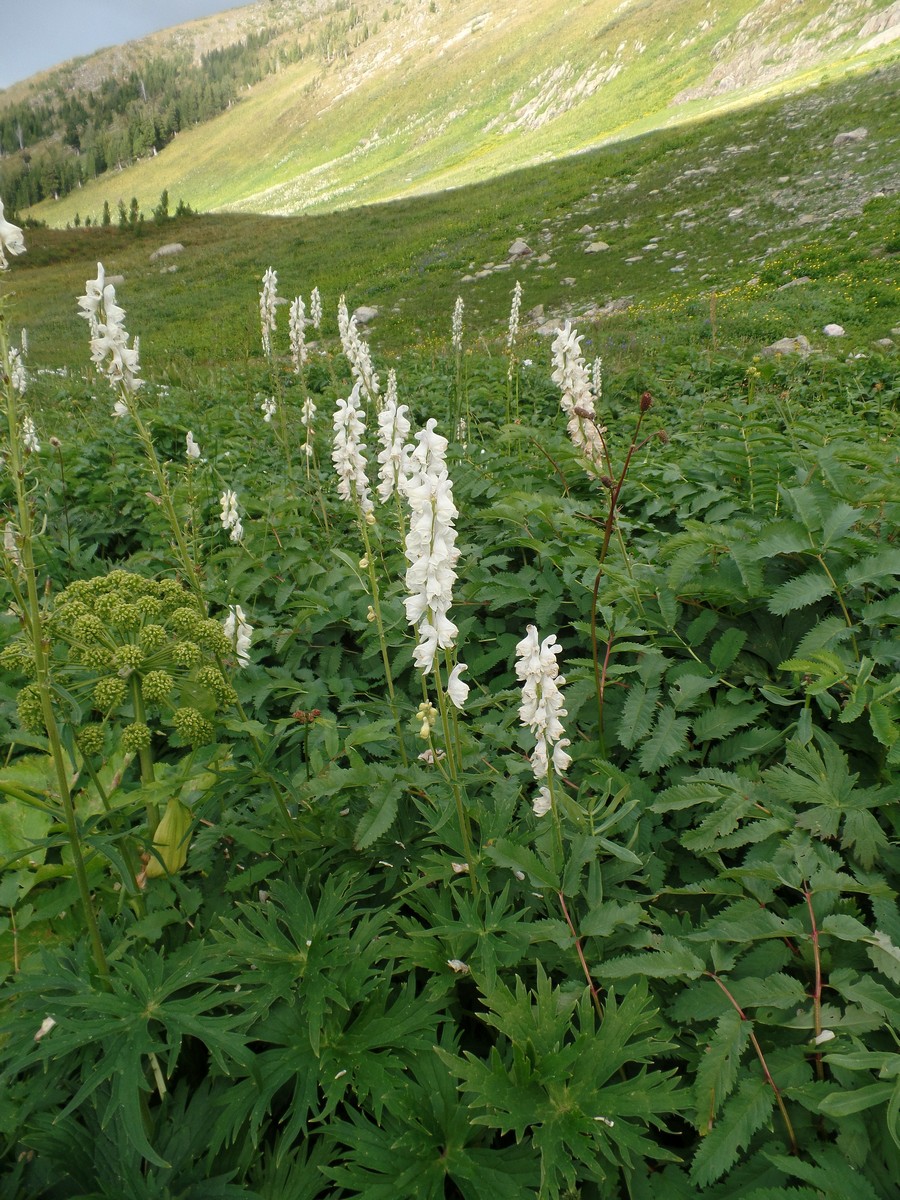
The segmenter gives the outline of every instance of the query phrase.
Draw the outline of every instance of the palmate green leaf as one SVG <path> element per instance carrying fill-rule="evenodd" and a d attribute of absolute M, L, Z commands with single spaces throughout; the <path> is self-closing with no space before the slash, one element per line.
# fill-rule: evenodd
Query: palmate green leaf
<path fill-rule="evenodd" d="M 659 712 L 653 731 L 641 747 L 638 757 L 641 770 L 648 774 L 653 774 L 675 757 L 685 748 L 688 733 L 691 724 L 689 718 L 676 716 L 675 710 L 669 705 L 663 705 Z"/>
<path fill-rule="evenodd" d="M 690 1170 L 691 1179 L 699 1188 L 708 1186 L 726 1174 L 749 1144 L 754 1134 L 769 1120 L 775 1102 L 773 1090 L 761 1077 L 752 1076 L 744 1079 L 736 1095 L 732 1097 L 695 1154 Z"/>
<path fill-rule="evenodd" d="M 802 574 L 782 584 L 774 590 L 767 604 L 768 609 L 773 615 L 782 616 L 813 604 L 832 593 L 832 584 L 828 577 L 818 566 Z"/>
<path fill-rule="evenodd" d="M 743 1020 L 732 1007 L 717 1020 L 715 1032 L 708 1046 L 702 1049 L 694 1085 L 696 1109 L 694 1122 L 701 1134 L 708 1134 L 722 1105 L 731 1093 L 737 1080 L 743 1051 L 749 1043 L 750 1023 Z"/>

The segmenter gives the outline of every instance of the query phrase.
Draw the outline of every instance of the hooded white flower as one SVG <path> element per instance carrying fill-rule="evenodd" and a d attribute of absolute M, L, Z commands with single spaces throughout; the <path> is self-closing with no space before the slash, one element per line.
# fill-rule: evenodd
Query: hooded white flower
<path fill-rule="evenodd" d="M 220 498 L 221 509 L 220 520 L 224 529 L 230 532 L 230 540 L 234 543 L 241 542 L 243 535 L 243 527 L 238 513 L 236 492 L 227 488 Z"/>
<path fill-rule="evenodd" d="M 469 685 L 462 681 L 460 677 L 463 671 L 467 670 L 467 663 L 458 663 L 451 672 L 447 682 L 447 694 L 457 709 L 463 710 L 470 689 Z"/>
<path fill-rule="evenodd" d="M 322 317 L 322 303 L 318 287 L 313 287 L 310 297 L 310 316 L 313 326 L 317 331 L 320 329 Z"/>
<path fill-rule="evenodd" d="M 536 779 L 540 781 L 548 776 L 551 763 L 555 773 L 564 774 L 571 762 L 571 758 L 565 749 L 570 745 L 560 718 L 567 715 L 561 690 L 566 680 L 559 674 L 556 660 L 562 649 L 557 642 L 555 635 L 549 635 L 539 644 L 537 628 L 529 624 L 525 638 L 516 645 L 516 676 L 523 684 L 521 705 L 519 711 L 520 721 L 530 729 L 537 742 L 530 759 Z M 540 816 L 549 811 L 550 799 L 549 789 L 542 788 L 534 804 L 536 814 Z"/>
<path fill-rule="evenodd" d="M 271 356 L 272 351 L 271 336 L 276 327 L 277 274 L 270 266 L 263 275 L 263 285 L 259 301 L 262 343 L 264 352 L 267 357 Z"/>
<path fill-rule="evenodd" d="M 143 383 L 137 376 L 140 369 L 137 338 L 132 346 L 128 347 L 128 335 L 124 327 L 125 312 L 116 302 L 115 287 L 106 283 L 103 263 L 98 263 L 97 279 L 87 281 L 85 295 L 78 298 L 81 316 L 88 321 L 90 332 L 91 357 L 96 366 L 104 371 L 112 386 L 120 385 L 129 393 L 135 393 Z"/>
<path fill-rule="evenodd" d="M 250 663 L 249 650 L 253 628 L 247 623 L 245 615 L 240 605 L 229 606 L 229 614 L 223 625 L 224 633 L 234 647 L 237 660 L 241 668 L 246 666 Z"/>
<path fill-rule="evenodd" d="M 291 304 L 289 312 L 289 332 L 292 362 L 295 373 L 299 374 L 307 360 L 307 351 L 305 343 L 305 326 L 306 322 L 304 301 L 301 296 L 297 296 Z"/>
<path fill-rule="evenodd" d="M 200 448 L 194 439 L 192 431 L 188 431 L 186 437 L 186 454 L 189 460 L 196 460 L 200 458 L 201 452 Z"/>
<path fill-rule="evenodd" d="M 10 347 L 8 354 L 9 374 L 12 385 L 20 394 L 24 394 L 27 386 L 27 378 L 23 358 L 23 356 L 18 349 Z"/>
<path fill-rule="evenodd" d="M 3 203 L 0 199 L 0 270 L 8 269 L 8 261 L 5 253 L 15 256 L 24 253 L 26 249 L 24 238 L 21 228 L 5 220 Z"/>
<path fill-rule="evenodd" d="M 345 298 L 342 294 L 339 301 L 338 316 L 338 327 L 344 353 L 350 365 L 353 377 L 360 383 L 368 401 L 379 404 L 380 382 L 372 363 L 368 345 L 360 337 L 355 316 L 349 316 Z"/>
<path fill-rule="evenodd" d="M 378 496 L 383 503 L 387 503 L 395 492 L 403 492 L 409 469 L 409 457 L 412 448 L 405 445 L 411 428 L 407 405 L 397 405 L 396 373 L 392 368 L 389 372 L 384 405 L 378 414 L 379 438 L 382 448 L 378 455 L 379 475 Z"/>
<path fill-rule="evenodd" d="M 454 645 L 458 630 L 447 614 L 452 601 L 452 586 L 457 577 L 454 568 L 459 556 L 453 522 L 458 515 L 453 500 L 452 486 L 445 463 L 447 440 L 435 432 L 436 421 L 432 417 L 416 436 L 417 445 L 410 456 L 410 474 L 404 488 L 410 509 L 410 523 L 405 545 L 405 552 L 410 565 L 406 573 L 407 598 L 405 604 L 407 619 L 418 631 L 419 642 L 414 652 L 415 665 L 424 672 L 431 671 L 438 648 L 449 649 Z"/>
<path fill-rule="evenodd" d="M 22 441 L 26 450 L 33 453 L 38 453 L 41 447 L 37 435 L 35 425 L 31 417 L 26 415 L 22 421 Z"/>
<path fill-rule="evenodd" d="M 461 352 L 463 344 L 463 324 L 464 302 L 460 295 L 455 303 L 452 319 L 452 344 L 455 351 Z"/>
<path fill-rule="evenodd" d="M 551 377 L 561 390 L 560 404 L 568 419 L 567 428 L 573 444 L 580 449 L 595 469 L 606 469 L 606 449 L 603 436 L 607 430 L 596 421 L 595 403 L 580 347 L 580 339 L 568 320 L 551 345 L 556 367 Z M 599 360 L 595 367 L 595 378 L 599 379 Z M 587 473 L 596 478 L 596 470 L 590 469 Z"/>
<path fill-rule="evenodd" d="M 511 350 L 516 340 L 519 327 L 519 318 L 522 294 L 521 282 L 517 281 L 514 288 L 509 321 L 507 341 L 508 348 Z"/>
<path fill-rule="evenodd" d="M 262 401 L 260 408 L 263 414 L 263 420 L 267 423 L 271 422 L 277 411 L 277 404 L 274 398 L 267 398 Z"/>
<path fill-rule="evenodd" d="M 14 565 L 20 568 L 21 564 L 21 560 L 15 528 L 11 522 L 7 521 L 4 528 L 4 551 Z"/>
<path fill-rule="evenodd" d="M 341 498 L 351 503 L 357 503 L 364 514 L 372 513 L 374 506 L 370 497 L 366 468 L 365 445 L 362 441 L 365 430 L 359 396 L 361 384 L 357 381 L 347 399 L 338 399 L 333 419 L 334 438 L 332 460 L 338 476 L 338 493 Z"/>

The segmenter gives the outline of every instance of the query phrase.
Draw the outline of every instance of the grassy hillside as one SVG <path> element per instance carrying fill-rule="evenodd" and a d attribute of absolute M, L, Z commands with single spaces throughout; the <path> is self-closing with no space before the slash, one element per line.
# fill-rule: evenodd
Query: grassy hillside
<path fill-rule="evenodd" d="M 898 129 L 888 97 L 896 92 L 900 71 L 891 67 L 762 105 L 736 118 L 732 114 L 518 172 L 479 186 L 336 214 L 278 219 L 239 214 L 199 216 L 125 233 L 116 229 L 30 230 L 28 254 L 17 265 L 13 323 L 28 328 L 37 360 L 58 367 L 81 360 L 85 331 L 73 304 L 98 260 L 124 279 L 117 292 L 141 338 L 147 370 L 160 372 L 180 363 L 213 364 L 260 353 L 254 303 L 265 267 L 277 267 L 283 297 L 321 289 L 332 321 L 338 295 L 380 308 L 372 337 L 381 348 L 444 340 L 455 297 L 460 294 L 485 331 L 501 331 L 516 277 L 524 286 L 523 316 L 533 329 L 551 318 L 574 314 L 608 340 L 711 336 L 710 294 L 715 293 L 715 337 L 753 349 L 785 333 L 820 337 L 823 324 L 836 320 L 861 344 L 889 335 L 900 313 L 895 266 Z M 511 265 L 506 254 L 517 236 L 527 241 L 534 254 Z M 185 245 L 180 256 L 150 262 L 152 252 L 168 241 Z M 834 146 L 839 133 L 865 126 L 865 139 Z M 612 318 L 603 311 L 612 300 L 627 310 Z M 608 250 L 587 252 L 598 241 Z"/>
<path fill-rule="evenodd" d="M 839 6 L 816 0 L 798 7 L 765 0 L 728 0 L 712 10 L 706 0 L 565 3 L 536 0 L 486 11 L 479 0 L 370 0 L 356 4 L 266 4 L 266 19 L 282 22 L 286 38 L 303 39 L 311 52 L 248 89 L 228 113 L 182 133 L 160 154 L 86 186 L 63 199 L 39 205 L 33 214 L 55 226 L 102 215 L 103 202 L 128 204 L 133 196 L 148 215 L 164 188 L 200 211 L 225 210 L 285 215 L 345 208 L 471 184 L 529 164 L 547 161 L 750 101 L 892 58 L 894 6 L 883 0 L 849 0 Z M 261 6 L 248 6 L 246 20 L 259 22 Z M 236 34 L 241 22 L 230 14 Z"/>

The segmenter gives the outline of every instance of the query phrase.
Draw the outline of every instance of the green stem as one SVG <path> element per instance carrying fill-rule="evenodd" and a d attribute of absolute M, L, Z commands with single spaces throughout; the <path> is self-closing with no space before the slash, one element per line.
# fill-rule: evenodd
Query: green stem
<path fill-rule="evenodd" d="M 404 767 L 408 766 L 408 761 L 402 727 L 397 706 L 381 610 L 380 596 L 366 517 L 360 510 L 360 525 L 365 551 L 365 555 L 375 617 L 388 692 L 391 711 L 394 718 L 400 751 Z"/>
<path fill-rule="evenodd" d="M 447 755 L 447 762 L 457 813 L 462 842 L 473 894 L 477 895 L 478 887 L 475 875 L 475 865 L 473 857 L 471 828 L 468 815 L 466 811 L 451 739 L 446 697 L 441 680 L 439 663 L 435 662 L 434 669 L 434 679 Z"/>

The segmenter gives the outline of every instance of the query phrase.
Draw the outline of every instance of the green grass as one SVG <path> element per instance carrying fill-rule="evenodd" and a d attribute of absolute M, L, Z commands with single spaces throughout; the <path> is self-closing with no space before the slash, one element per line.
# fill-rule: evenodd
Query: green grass
<path fill-rule="evenodd" d="M 279 273 L 279 294 L 289 299 L 319 286 L 331 323 L 341 292 L 351 305 L 376 304 L 381 311 L 370 336 L 379 350 L 445 342 L 455 296 L 464 296 L 470 320 L 490 339 L 504 330 L 514 279 L 524 284 L 523 315 L 542 304 L 546 315 L 571 316 L 610 353 L 616 345 L 727 344 L 754 351 L 777 337 L 802 332 L 822 346 L 821 326 L 835 320 L 847 329 L 847 349 L 865 349 L 897 324 L 896 241 L 897 205 L 892 189 L 898 129 L 890 102 L 900 71 L 888 67 L 729 115 L 512 173 L 478 186 L 339 213 L 290 218 L 212 214 L 143 227 L 140 236 L 113 229 L 28 230 L 28 252 L 17 265 L 12 325 L 27 327 L 36 358 L 57 368 L 83 359 L 86 330 L 73 302 L 102 260 L 108 273 L 125 275 L 117 293 L 141 339 L 143 359 L 150 374 L 214 366 L 259 355 L 255 305 L 263 271 L 272 264 Z M 460 281 L 487 263 L 502 263 L 515 237 L 524 236 L 535 252 L 533 260 L 472 283 Z M 589 314 L 610 299 L 632 297 L 632 308 L 617 317 L 595 320 Z M 833 148 L 834 134 L 861 124 L 870 129 L 866 143 Z M 184 243 L 184 254 L 151 265 L 150 252 L 171 240 Z M 585 223 L 611 247 L 604 253 L 585 255 Z M 812 282 L 780 291 L 781 285 L 802 275 Z"/>

